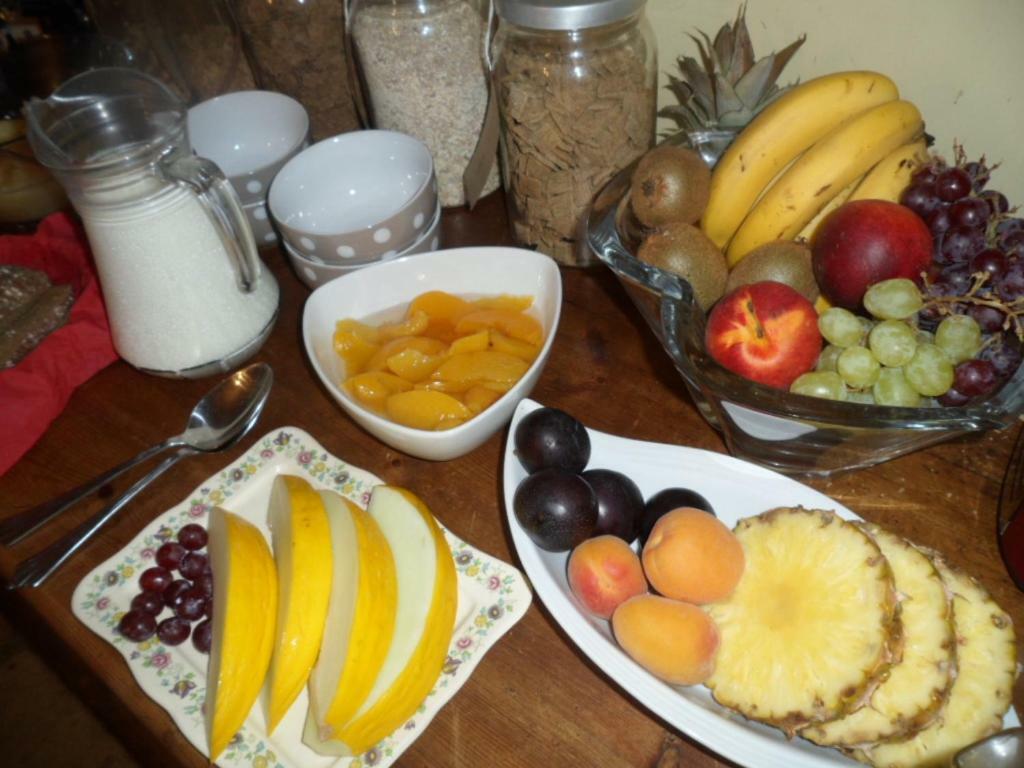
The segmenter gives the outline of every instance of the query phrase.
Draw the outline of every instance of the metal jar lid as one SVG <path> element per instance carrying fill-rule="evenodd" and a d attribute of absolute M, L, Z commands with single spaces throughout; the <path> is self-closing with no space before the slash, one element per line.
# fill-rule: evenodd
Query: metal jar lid
<path fill-rule="evenodd" d="M 574 30 L 595 27 L 617 22 L 641 9 L 647 0 L 494 0 L 495 11 L 501 19 L 516 25 L 535 29 L 554 30 Z"/>

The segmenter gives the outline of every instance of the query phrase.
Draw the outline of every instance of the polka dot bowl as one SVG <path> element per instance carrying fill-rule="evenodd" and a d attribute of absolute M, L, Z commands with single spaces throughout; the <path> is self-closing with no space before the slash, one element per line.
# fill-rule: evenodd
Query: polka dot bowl
<path fill-rule="evenodd" d="M 338 135 L 312 145 L 292 158 L 281 170 L 272 183 L 268 199 L 270 213 L 283 239 L 299 254 L 328 264 L 351 265 L 397 256 L 419 239 L 429 224 L 439 202 L 432 158 L 426 146 L 415 138 L 398 132 L 379 130 L 361 130 Z"/>
<path fill-rule="evenodd" d="M 309 143 L 309 121 L 307 112 L 298 101 L 283 94 L 270 91 L 251 90 L 228 93 L 200 103 L 189 109 L 187 123 L 190 144 L 197 154 L 216 163 L 231 183 L 243 206 L 264 205 L 272 181 L 285 164 Z"/>
<path fill-rule="evenodd" d="M 243 211 L 252 231 L 257 248 L 262 248 L 277 245 L 278 239 L 271 220 L 265 202 L 261 201 L 243 206 Z"/>
<path fill-rule="evenodd" d="M 336 278 L 369 266 L 396 258 L 438 250 L 441 246 L 441 210 L 438 202 L 432 221 L 416 241 L 401 252 L 393 256 L 387 255 L 368 262 L 327 263 L 311 256 L 307 256 L 297 251 L 286 241 L 281 244 L 296 274 L 303 283 L 313 289 Z"/>

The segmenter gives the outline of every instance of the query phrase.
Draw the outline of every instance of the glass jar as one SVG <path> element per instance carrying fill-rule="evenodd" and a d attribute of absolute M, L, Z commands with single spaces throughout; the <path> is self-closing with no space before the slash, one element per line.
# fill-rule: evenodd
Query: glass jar
<path fill-rule="evenodd" d="M 487 76 L 483 62 L 484 18 L 474 0 L 353 0 L 348 21 L 354 55 L 371 122 L 375 128 L 394 130 L 414 136 L 427 145 L 433 157 L 441 204 L 446 207 L 461 205 L 467 201 L 462 177 L 477 145 L 488 104 Z M 481 193 L 495 191 L 500 181 L 495 163 Z"/>
<path fill-rule="evenodd" d="M 499 23 L 492 51 L 494 88 L 501 119 L 501 152 L 503 179 L 513 236 L 518 244 L 544 252 L 567 266 L 589 266 L 597 261 L 586 244 L 583 219 L 594 193 L 615 173 L 652 147 L 655 140 L 657 60 L 654 35 L 643 13 L 645 0 L 595 0 L 567 5 L 557 0 L 494 0 Z"/>

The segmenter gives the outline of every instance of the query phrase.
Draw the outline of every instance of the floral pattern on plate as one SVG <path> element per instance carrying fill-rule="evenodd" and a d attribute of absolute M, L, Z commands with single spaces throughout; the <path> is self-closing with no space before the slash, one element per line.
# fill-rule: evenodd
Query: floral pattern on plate
<path fill-rule="evenodd" d="M 383 482 L 372 474 L 327 453 L 310 435 L 296 428 L 285 427 L 260 438 L 246 454 L 194 490 L 184 501 L 153 520 L 128 546 L 87 575 L 74 591 L 72 611 L 84 624 L 122 653 L 142 690 L 168 712 L 187 739 L 205 754 L 204 713 L 206 657 L 196 651 L 189 640 L 177 647 L 165 646 L 156 636 L 138 644 L 119 635 L 117 625 L 138 590 L 137 581 L 141 572 L 155 563 L 155 551 L 187 523 L 204 523 L 212 506 L 223 506 L 255 523 L 268 535 L 265 518 L 271 483 L 275 475 L 287 473 L 303 476 L 316 487 L 332 489 L 365 508 L 372 487 Z M 369 751 L 352 759 L 321 756 L 301 743 L 301 734 L 308 700 L 304 691 L 271 737 L 267 737 L 261 704 L 257 704 L 217 762 L 222 766 L 250 766 L 254 768 L 360 768 L 391 765 L 462 685 L 488 649 L 525 614 L 532 597 L 523 575 L 511 565 L 484 554 L 444 529 L 457 568 L 459 604 L 451 646 L 440 678 L 417 712 L 401 727 Z"/>

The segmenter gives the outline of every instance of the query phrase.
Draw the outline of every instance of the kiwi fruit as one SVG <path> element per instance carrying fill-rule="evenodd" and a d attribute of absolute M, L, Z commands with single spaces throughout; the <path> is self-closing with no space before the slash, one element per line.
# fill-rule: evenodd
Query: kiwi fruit
<path fill-rule="evenodd" d="M 711 173 L 708 166 L 697 152 L 684 147 L 663 144 L 645 154 L 638 163 L 631 180 L 630 198 L 633 211 L 639 221 L 648 227 L 659 227 L 672 222 L 692 223 L 697 221 L 703 213 L 708 203 Z"/>
<path fill-rule="evenodd" d="M 638 249 L 637 256 L 641 261 L 682 277 L 691 285 L 696 299 L 701 308 L 706 311 L 723 295 L 728 277 L 727 262 L 722 252 L 699 228 L 684 222 L 672 222 L 645 238 Z"/>
<path fill-rule="evenodd" d="M 762 281 L 773 281 L 783 283 L 791 287 L 813 303 L 818 297 L 820 291 L 812 269 L 811 249 L 806 243 L 787 240 L 770 241 L 757 247 L 735 265 L 729 275 L 725 291 L 730 292 L 739 286 Z"/>

